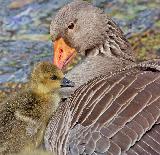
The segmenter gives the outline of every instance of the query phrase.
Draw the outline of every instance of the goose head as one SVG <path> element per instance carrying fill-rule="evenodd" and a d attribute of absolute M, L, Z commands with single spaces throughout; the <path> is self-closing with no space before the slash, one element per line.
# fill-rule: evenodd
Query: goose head
<path fill-rule="evenodd" d="M 55 17 L 52 21 L 50 27 L 50 32 L 51 36 L 54 46 L 54 64 L 60 68 L 64 68 L 77 54 L 77 53 L 85 57 L 90 56 L 103 55 L 120 57 L 132 61 L 134 60 L 131 47 L 128 41 L 126 40 L 124 35 L 120 28 L 114 23 L 112 19 L 108 16 L 100 9 L 91 5 L 91 4 L 85 1 L 77 0 L 65 6 L 61 9 L 59 11 Z M 106 50 L 101 50 L 103 46 Z"/>

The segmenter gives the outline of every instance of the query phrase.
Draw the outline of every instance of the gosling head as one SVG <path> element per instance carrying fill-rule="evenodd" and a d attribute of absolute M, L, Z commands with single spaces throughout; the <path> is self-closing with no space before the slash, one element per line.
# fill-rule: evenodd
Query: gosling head
<path fill-rule="evenodd" d="M 31 88 L 38 92 L 43 93 L 48 93 L 57 90 L 62 87 L 73 87 L 74 85 L 75 84 L 71 81 L 65 78 L 64 75 L 61 70 L 56 67 L 56 66 L 51 63 L 47 62 L 41 62 L 35 65 L 31 74 L 30 85 L 31 83 Z"/>
<path fill-rule="evenodd" d="M 89 3 L 85 1 L 77 0 L 76 0 L 60 9 L 60 10 L 52 21 L 51 24 L 50 28 L 50 32 L 52 40 L 54 43 L 54 64 L 58 66 L 59 68 L 63 68 L 75 55 L 76 51 L 81 54 L 86 56 L 89 52 L 94 52 L 96 48 L 104 44 L 107 40 L 108 42 L 111 40 L 111 44 L 116 40 L 123 52 L 125 53 L 127 48 L 130 48 L 130 45 L 125 38 L 122 31 L 118 27 L 112 20 L 112 19 L 107 16 L 102 10 L 98 8 L 93 6 Z M 128 51 L 127 54 L 131 54 Z M 112 52 L 114 50 L 114 46 L 113 48 Z M 116 39 L 119 38 L 119 40 Z"/>

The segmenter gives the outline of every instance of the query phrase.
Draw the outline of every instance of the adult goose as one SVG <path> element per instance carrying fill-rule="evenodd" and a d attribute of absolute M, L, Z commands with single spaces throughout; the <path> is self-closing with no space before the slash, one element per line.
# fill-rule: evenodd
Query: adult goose
<path fill-rule="evenodd" d="M 51 119 L 48 125 L 45 136 L 45 145 L 46 149 L 57 153 L 57 155 L 120 155 L 124 154 L 129 155 L 160 155 L 160 76 L 160 61 L 155 62 L 149 62 L 136 65 L 125 69 L 107 76 L 100 76 L 79 87 L 70 98 L 60 104 L 58 109 Z"/>
<path fill-rule="evenodd" d="M 119 27 L 101 10 L 91 5 L 87 2 L 81 1 L 74 1 L 63 8 L 59 11 L 55 18 L 51 23 L 50 30 L 51 37 L 54 44 L 54 64 L 61 68 L 65 69 L 67 65 L 75 56 L 76 51 L 78 52 L 82 59 L 71 71 L 69 71 L 66 77 L 72 79 L 72 81 L 76 83 L 75 89 L 64 89 L 63 92 L 66 96 L 70 95 L 73 91 L 85 82 L 99 75 L 103 74 L 107 74 L 116 70 L 123 68 L 128 65 L 134 64 L 135 59 L 133 55 L 133 51 L 131 45 L 126 39 L 123 33 Z"/>
<path fill-rule="evenodd" d="M 72 96 L 65 101 L 61 103 L 57 111 L 55 112 L 48 125 L 44 139 L 46 149 L 56 152 L 59 155 L 107 155 L 119 155 L 123 154 L 132 155 L 142 154 L 147 155 L 151 154 L 156 155 L 160 154 L 160 94 L 160 60 L 145 62 L 136 64 L 132 53 L 132 49 L 122 32 L 112 20 L 99 9 L 90 5 L 89 3 L 80 1 L 74 1 L 61 9 L 51 24 L 51 33 L 52 39 L 55 44 L 55 57 L 54 62 L 59 68 L 63 68 L 73 59 L 75 50 L 83 55 L 82 61 L 67 73 L 67 77 L 76 83 L 79 88 L 74 92 Z M 72 92 L 68 89 L 63 92 L 66 96 Z M 83 85 L 79 87 L 82 83 Z"/>

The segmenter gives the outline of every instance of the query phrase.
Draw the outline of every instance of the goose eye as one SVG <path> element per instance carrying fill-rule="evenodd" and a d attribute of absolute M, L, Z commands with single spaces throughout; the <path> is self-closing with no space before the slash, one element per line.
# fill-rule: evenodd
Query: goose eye
<path fill-rule="evenodd" d="M 51 78 L 51 80 L 57 80 L 59 78 L 57 76 L 53 75 Z"/>
<path fill-rule="evenodd" d="M 74 23 L 69 23 L 71 24 L 67 27 L 70 29 L 73 29 L 74 27 Z"/>

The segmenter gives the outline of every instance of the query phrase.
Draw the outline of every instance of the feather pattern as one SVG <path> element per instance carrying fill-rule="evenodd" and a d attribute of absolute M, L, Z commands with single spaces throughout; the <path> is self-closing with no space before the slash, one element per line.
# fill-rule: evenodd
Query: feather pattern
<path fill-rule="evenodd" d="M 146 154 L 146 155 L 153 154 L 160 154 L 160 128 L 159 124 L 160 112 L 160 71 L 159 67 L 160 61 L 158 60 L 154 62 L 147 62 L 128 67 L 122 70 L 107 76 L 100 76 L 79 87 L 75 92 L 66 102 L 61 104 L 57 111 L 53 116 L 48 126 L 45 137 L 45 145 L 47 149 L 54 151 L 59 155 L 80 155 L 78 154 L 86 155 L 118 155 L 125 154 L 129 155 Z"/>

